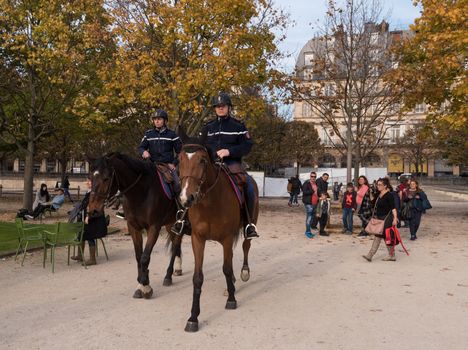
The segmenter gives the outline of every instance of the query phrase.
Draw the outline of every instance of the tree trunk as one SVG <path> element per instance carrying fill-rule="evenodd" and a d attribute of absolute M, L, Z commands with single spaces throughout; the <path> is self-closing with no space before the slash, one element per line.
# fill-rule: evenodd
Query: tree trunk
<path fill-rule="evenodd" d="M 31 115 L 29 118 L 27 151 L 25 159 L 24 178 L 24 182 L 23 207 L 31 211 L 33 202 L 33 181 L 34 171 L 33 173 L 34 165 L 34 161 L 35 143 L 34 145 L 35 134 L 33 124 L 34 126 L 34 117 Z"/>
<path fill-rule="evenodd" d="M 359 178 L 360 174 L 360 166 L 361 162 L 360 158 L 356 157 L 354 161 L 354 175 L 353 179 L 355 184 L 357 184 L 357 179 Z"/>
<path fill-rule="evenodd" d="M 348 117 L 347 134 L 347 182 L 351 182 L 352 172 L 353 145 L 352 140 L 352 126 L 351 119 L 352 118 Z"/>

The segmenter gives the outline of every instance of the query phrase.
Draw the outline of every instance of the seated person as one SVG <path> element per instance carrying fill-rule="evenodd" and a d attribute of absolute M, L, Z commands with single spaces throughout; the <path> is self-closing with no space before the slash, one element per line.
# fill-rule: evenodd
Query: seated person
<path fill-rule="evenodd" d="M 56 196 L 55 195 L 51 202 L 47 202 L 43 204 L 38 204 L 38 205 L 33 212 L 32 215 L 25 215 L 26 220 L 27 219 L 35 219 L 45 212 L 46 209 L 57 211 L 63 204 L 65 199 L 64 192 L 65 191 L 61 188 L 60 187 L 59 192 Z"/>
<path fill-rule="evenodd" d="M 50 201 L 50 196 L 47 187 L 48 186 L 44 183 L 42 183 L 40 188 L 41 189 L 36 192 L 36 196 L 35 200 L 33 204 L 33 211 L 36 209 L 39 204 L 44 204 Z"/>

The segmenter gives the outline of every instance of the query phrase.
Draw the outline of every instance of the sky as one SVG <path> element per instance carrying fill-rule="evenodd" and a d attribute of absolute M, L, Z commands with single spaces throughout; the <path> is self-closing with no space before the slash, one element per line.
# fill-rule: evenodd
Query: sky
<path fill-rule="evenodd" d="M 280 49 L 292 55 L 288 58 L 284 59 L 280 66 L 287 71 L 292 71 L 294 67 L 298 54 L 307 41 L 313 37 L 315 32 L 313 25 L 316 25 L 317 20 L 321 20 L 324 16 L 326 9 L 327 0 L 275 0 L 276 7 L 281 9 L 290 14 L 290 19 L 296 23 L 286 31 L 286 40 L 280 44 Z M 390 30 L 401 29 L 408 29 L 409 25 L 420 15 L 420 9 L 413 6 L 413 0 L 384 0 L 385 13 L 389 12 L 390 16 Z"/>

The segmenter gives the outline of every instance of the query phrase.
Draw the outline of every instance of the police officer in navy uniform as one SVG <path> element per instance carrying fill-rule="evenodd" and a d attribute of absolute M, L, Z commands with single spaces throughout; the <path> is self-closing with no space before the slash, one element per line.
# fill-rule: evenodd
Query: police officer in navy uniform
<path fill-rule="evenodd" d="M 146 131 L 142 139 L 138 150 L 141 156 L 146 159 L 150 159 L 154 163 L 165 163 L 170 169 L 174 179 L 173 188 L 177 195 L 180 191 L 180 182 L 176 171 L 176 167 L 178 163 L 178 155 L 181 151 L 182 145 L 180 138 L 174 131 L 167 128 L 168 116 L 167 112 L 162 109 L 157 109 L 151 116 L 153 128 Z"/>
<path fill-rule="evenodd" d="M 248 155 L 254 143 L 245 125 L 240 121 L 231 116 L 232 103 L 229 95 L 225 93 L 219 93 L 212 101 L 212 106 L 215 110 L 216 118 L 206 124 L 202 129 L 201 133 L 205 138 L 206 145 L 215 157 L 219 158 L 230 167 L 237 165 L 241 169 L 242 157 Z M 255 208 L 255 195 L 250 177 L 248 175 L 244 190 L 249 220 L 244 233 L 247 239 L 258 237 L 255 226 L 252 222 Z M 241 171 L 246 175 L 245 169 Z"/>

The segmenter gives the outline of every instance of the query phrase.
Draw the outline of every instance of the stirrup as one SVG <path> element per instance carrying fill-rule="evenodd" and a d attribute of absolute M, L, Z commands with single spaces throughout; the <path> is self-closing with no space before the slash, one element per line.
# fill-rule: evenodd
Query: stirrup
<path fill-rule="evenodd" d="M 251 239 L 259 237 L 259 234 L 258 236 L 256 225 L 252 223 L 248 223 L 250 224 L 247 224 L 244 230 L 244 233 L 245 239 Z M 253 231 L 252 229 L 253 227 Z"/>
<path fill-rule="evenodd" d="M 189 226 L 186 221 L 185 218 L 186 213 L 187 209 L 179 209 L 176 214 L 176 222 L 172 225 L 171 230 L 171 232 L 179 236 L 183 236 L 184 233 L 188 234 L 190 233 L 184 231 L 188 230 L 186 229 L 190 230 Z"/>
<path fill-rule="evenodd" d="M 172 225 L 171 230 L 171 232 L 179 236 L 181 236 L 184 234 L 183 230 L 184 232 L 185 221 L 183 220 L 178 220 Z"/>

